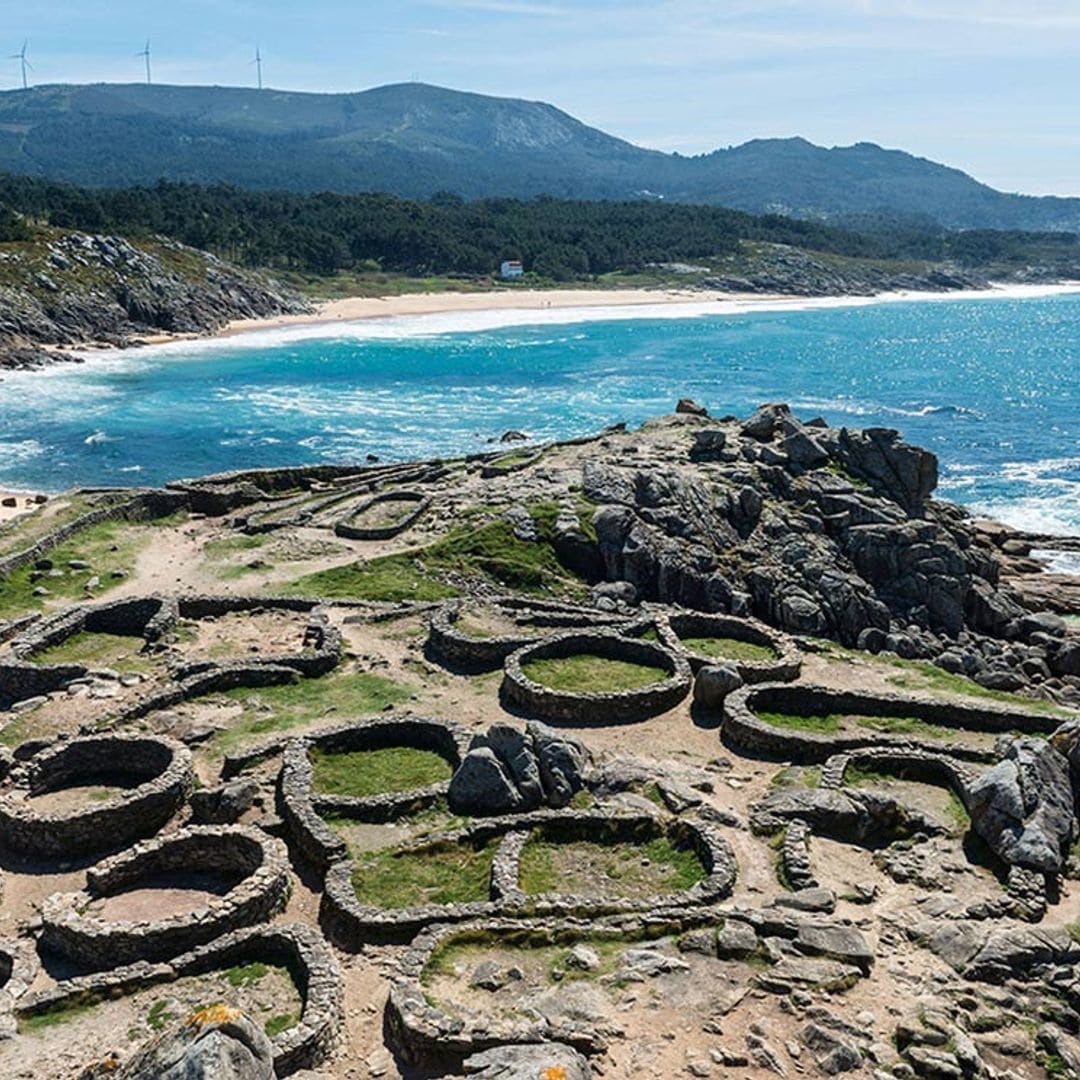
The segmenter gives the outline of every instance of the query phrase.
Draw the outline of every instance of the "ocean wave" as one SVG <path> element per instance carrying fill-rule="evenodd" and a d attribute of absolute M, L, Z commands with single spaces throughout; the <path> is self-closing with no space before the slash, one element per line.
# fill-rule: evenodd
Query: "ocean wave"
<path fill-rule="evenodd" d="M 0 465 L 20 464 L 42 455 L 46 452 L 46 448 L 36 438 L 10 442 L 0 442 Z"/>
<path fill-rule="evenodd" d="M 1038 298 L 1080 292 L 1080 284 L 1061 286 L 997 286 L 982 290 L 961 290 L 943 293 L 900 292 L 868 297 L 798 297 L 786 299 L 733 299 L 722 296 L 678 303 L 596 305 L 587 307 L 539 308 L 501 308 L 409 315 L 375 316 L 339 322 L 316 322 L 248 331 L 227 337 L 164 343 L 140 347 L 137 354 L 141 360 L 160 357 L 182 358 L 201 354 L 245 351 L 307 340 L 334 342 L 436 337 L 451 334 L 475 333 L 524 326 L 571 326 L 584 323 L 635 320 L 674 320 L 707 317 L 865 307 L 878 304 Z M 130 360 L 131 352 L 102 351 L 80 353 L 83 370 L 116 363 L 118 357 Z"/>
<path fill-rule="evenodd" d="M 83 440 L 85 446 L 95 446 L 110 443 L 123 441 L 124 436 L 111 436 L 100 430 L 94 432 Z"/>
<path fill-rule="evenodd" d="M 1013 498 L 1006 496 L 966 503 L 968 509 L 976 515 L 1001 521 L 1019 531 L 1056 535 L 1077 535 L 1080 530 L 1080 489 L 1065 495 L 1030 495 Z"/>
<path fill-rule="evenodd" d="M 1045 561 L 1047 571 L 1053 573 L 1076 575 L 1080 575 L 1080 553 L 1056 551 L 1048 549 L 1034 549 L 1032 555 Z"/>

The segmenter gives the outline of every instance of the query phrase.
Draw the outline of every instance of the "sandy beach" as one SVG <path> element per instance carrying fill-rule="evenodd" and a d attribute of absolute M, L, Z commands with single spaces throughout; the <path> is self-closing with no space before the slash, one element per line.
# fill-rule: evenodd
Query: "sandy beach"
<path fill-rule="evenodd" d="M 748 299 L 732 293 L 706 293 L 690 290 L 656 289 L 594 289 L 536 290 L 507 289 L 471 293 L 457 292 L 408 294 L 384 297 L 355 297 L 321 302 L 308 314 L 234 321 L 217 336 L 230 336 L 251 331 L 316 324 L 329 324 L 379 318 L 497 310 L 538 310 L 595 307 L 614 307 L 701 302 L 708 300 Z"/>
<path fill-rule="evenodd" d="M 316 303 L 311 313 L 262 319 L 235 320 L 209 338 L 221 338 L 269 330 L 353 323 L 367 320 L 447 314 L 585 309 L 684 306 L 690 314 L 706 314 L 715 304 L 718 314 L 757 308 L 771 310 L 858 305 L 909 300 L 940 300 L 1030 298 L 1080 291 L 1080 282 L 1067 282 L 1046 285 L 1000 284 L 983 289 L 934 292 L 904 292 L 816 297 L 766 293 L 746 293 L 664 288 L 646 289 L 510 289 L 471 293 L 456 292 L 411 294 L 383 297 L 352 297 Z M 148 345 L 176 340 L 175 336 L 163 335 L 159 338 L 144 339 Z"/>

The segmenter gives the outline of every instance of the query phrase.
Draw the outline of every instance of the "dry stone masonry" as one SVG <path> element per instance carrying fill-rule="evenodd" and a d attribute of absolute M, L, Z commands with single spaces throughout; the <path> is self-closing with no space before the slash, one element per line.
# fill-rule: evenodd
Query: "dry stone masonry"
<path fill-rule="evenodd" d="M 231 1080 L 466 1077 L 488 1080 L 579 1080 L 588 1076 L 1040 1080 L 1080 1074 L 1080 948 L 1076 945 L 1080 763 L 1080 590 L 1040 568 L 1039 550 L 1068 540 L 1023 536 L 934 499 L 938 462 L 891 431 L 833 428 L 774 403 L 739 421 L 685 400 L 673 416 L 512 454 L 503 446 L 459 461 L 258 469 L 174 482 L 164 491 L 80 493 L 91 511 L 51 531 L 0 533 L 0 577 L 27 569 L 95 524 L 154 525 L 171 560 L 148 591 L 134 570 L 104 599 L 62 606 L 46 595 L 0 626 L 0 918 L 0 1074 L 50 1080 L 185 1078 L 227 1061 Z M 126 638 L 139 671 L 111 701 L 84 692 L 103 675 L 91 662 L 50 663 L 50 652 L 94 635 Z M 648 686 L 590 689 L 588 670 L 619 671 L 618 662 L 658 672 Z M 410 786 L 365 770 L 431 761 L 442 759 L 445 779 Z M 558 689 L 528 675 L 567 661 L 581 690 Z M 193 984 L 209 1008 L 176 1010 Z M 264 547 L 252 565 L 215 558 Z M 292 1004 L 258 1004 L 261 984 Z"/>

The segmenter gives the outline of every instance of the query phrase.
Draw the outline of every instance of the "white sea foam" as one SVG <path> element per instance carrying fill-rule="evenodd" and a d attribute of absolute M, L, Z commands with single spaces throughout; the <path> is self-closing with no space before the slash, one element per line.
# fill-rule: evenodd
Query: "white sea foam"
<path fill-rule="evenodd" d="M 46 452 L 46 448 L 36 439 L 28 439 L 19 441 L 5 442 L 0 442 L 0 466 L 5 466 L 24 463 L 42 455 Z"/>
<path fill-rule="evenodd" d="M 1056 535 L 1077 535 L 1080 531 L 1080 485 L 1075 485 L 1073 490 L 1063 494 L 1043 495 L 1033 495 L 1017 498 L 1006 497 L 979 501 L 967 505 L 975 515 L 999 520 L 1020 531 Z"/>
<path fill-rule="evenodd" d="M 1031 555 L 1044 561 L 1046 565 L 1046 570 L 1053 573 L 1080 575 L 1080 553 L 1056 551 L 1043 549 L 1034 549 Z"/>
<path fill-rule="evenodd" d="M 1063 285 L 1002 285 L 982 290 L 963 290 L 940 293 L 911 291 L 880 294 L 872 297 L 827 297 L 779 299 L 742 299 L 720 298 L 674 303 L 551 308 L 501 308 L 417 315 L 375 317 L 341 322 L 314 322 L 246 332 L 227 337 L 165 343 L 140 347 L 138 357 L 142 360 L 268 348 L 305 340 L 334 342 L 435 337 L 447 334 L 483 332 L 517 326 L 563 326 L 593 322 L 637 320 L 672 320 L 778 312 L 863 307 L 887 303 L 1023 299 L 1040 298 L 1080 292 L 1080 282 Z M 104 350 L 79 354 L 93 369 L 120 363 L 125 371 L 131 371 L 132 351 Z M 58 370 L 55 366 L 33 374 L 38 377 Z"/>

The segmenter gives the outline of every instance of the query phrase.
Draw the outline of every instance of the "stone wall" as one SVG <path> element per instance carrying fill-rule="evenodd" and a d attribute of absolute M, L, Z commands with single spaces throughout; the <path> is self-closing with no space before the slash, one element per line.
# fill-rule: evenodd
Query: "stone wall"
<path fill-rule="evenodd" d="M 27 994 L 16 1002 L 15 1011 L 20 1018 L 29 1018 L 68 1003 L 108 999 L 154 986 L 166 986 L 180 978 L 223 970 L 235 965 L 259 962 L 287 967 L 304 1001 L 300 1022 L 273 1037 L 275 1074 L 285 1078 L 297 1070 L 315 1068 L 327 1060 L 339 1042 L 344 1019 L 344 988 L 341 973 L 335 957 L 316 930 L 302 924 L 281 924 L 234 932 L 166 962 L 154 964 L 139 962 L 110 971 L 65 979 L 49 989 Z"/>
<path fill-rule="evenodd" d="M 120 712 L 115 719 L 117 724 L 125 724 L 142 718 L 156 711 L 173 707 L 183 702 L 208 694 L 242 688 L 258 688 L 285 684 L 296 681 L 300 677 L 294 668 L 245 661 L 236 663 L 217 664 L 209 669 L 199 671 L 144 698 Z"/>
<path fill-rule="evenodd" d="M 813 685 L 761 684 L 734 691 L 725 698 L 722 737 L 736 748 L 802 762 L 821 762 L 836 753 L 881 747 L 914 748 L 934 752 L 941 748 L 931 740 L 879 732 L 824 734 L 792 728 L 774 726 L 761 719 L 757 712 L 775 712 L 803 716 L 846 715 L 869 716 L 905 716 L 953 729 L 997 734 L 1018 731 L 1029 734 L 1050 734 L 1060 723 L 1060 717 L 1024 711 L 991 701 L 975 704 L 948 701 L 924 695 L 874 694 L 837 690 Z M 964 760 L 982 761 L 992 759 L 992 749 L 980 750 L 953 744 L 951 754 Z"/>
<path fill-rule="evenodd" d="M 524 600 L 516 597 L 496 597 L 484 602 L 489 606 L 504 609 L 522 627 L 519 633 L 480 638 L 473 637 L 459 628 L 458 623 L 465 607 L 459 600 L 440 606 L 431 617 L 427 646 L 437 659 L 468 671 L 496 670 L 513 652 L 539 641 L 554 628 L 576 628 L 617 627 L 622 629 L 631 623 L 626 617 L 606 615 L 595 609 L 549 601 Z"/>
<path fill-rule="evenodd" d="M 423 972 L 434 955 L 455 940 L 464 942 L 511 940 L 520 946 L 569 946 L 586 939 L 605 939 L 628 943 L 676 933 L 717 920 L 716 909 L 697 909 L 675 909 L 590 923 L 574 920 L 482 919 L 466 927 L 441 925 L 424 930 L 413 941 L 401 961 L 401 977 L 392 988 L 387 1009 L 387 1027 L 398 1052 L 408 1065 L 457 1072 L 464 1057 L 495 1046 L 513 1043 L 563 1043 L 590 1055 L 602 1052 L 608 1044 L 608 1033 L 585 1020 L 514 1017 L 483 1017 L 472 1020 L 452 1015 L 432 1003 L 425 992 Z"/>
<path fill-rule="evenodd" d="M 288 856 L 282 842 L 243 826 L 198 826 L 146 841 L 89 869 L 84 891 L 49 895 L 42 907 L 42 945 L 87 968 L 97 970 L 144 961 L 164 960 L 183 953 L 231 931 L 264 921 L 284 906 L 289 890 Z M 153 883 L 155 879 L 189 873 L 211 873 L 235 881 L 223 895 L 210 894 L 204 906 L 194 911 L 140 922 L 109 922 L 87 912 L 92 901 Z"/>
<path fill-rule="evenodd" d="M 411 791 L 386 793 L 365 798 L 321 795 L 313 791 L 310 751 L 314 746 L 325 751 L 373 750 L 394 746 L 405 746 L 432 750 L 445 758 L 452 769 L 457 767 L 468 748 L 468 733 L 455 724 L 439 720 L 409 717 L 405 718 L 377 718 L 338 725 L 286 741 L 279 781 L 279 803 L 282 816 L 294 840 L 309 860 L 322 869 L 346 856 L 345 847 L 338 834 L 326 825 L 321 815 L 333 814 L 363 821 L 384 822 L 433 804 L 446 794 L 450 781 Z"/>
<path fill-rule="evenodd" d="M 725 662 L 724 658 L 695 654 L 684 645 L 682 639 L 700 637 L 728 638 L 770 649 L 775 656 L 771 659 L 751 660 L 731 659 L 745 683 L 778 682 L 794 681 L 801 674 L 802 656 L 793 639 L 757 620 L 726 615 L 680 611 L 665 615 L 658 614 L 656 621 L 661 640 L 668 648 L 685 655 L 694 672 L 707 665 Z"/>
<path fill-rule="evenodd" d="M 165 517 L 189 507 L 188 498 L 183 492 L 152 490 L 141 493 L 122 503 L 90 511 L 42 537 L 26 548 L 0 559 L 0 578 L 6 577 L 15 571 L 33 563 L 85 529 L 110 521 L 135 522 Z"/>
<path fill-rule="evenodd" d="M 611 632 L 594 631 L 557 634 L 519 650 L 506 658 L 502 691 L 503 700 L 507 705 L 549 722 L 568 723 L 577 726 L 600 726 L 633 722 L 668 711 L 685 698 L 690 689 L 691 677 L 688 661 L 657 644 Z M 608 693 L 558 691 L 534 682 L 522 670 L 523 665 L 534 659 L 564 658 L 587 653 L 663 669 L 667 677 L 642 688 Z"/>
<path fill-rule="evenodd" d="M 61 741 L 14 768 L 0 800 L 0 844 L 13 851 L 36 856 L 83 856 L 119 847 L 158 831 L 184 803 L 194 783 L 189 749 L 171 739 L 133 734 L 111 734 Z M 39 813 L 26 795 L 42 793 L 74 784 L 90 784 L 96 779 L 115 782 L 117 775 L 139 781 L 138 785 L 102 802 L 88 802 L 85 808 L 66 813 Z"/>
<path fill-rule="evenodd" d="M 346 539 L 369 541 L 390 539 L 409 529 L 426 511 L 431 506 L 431 498 L 420 493 L 406 490 L 391 490 L 376 495 L 362 503 L 346 517 L 336 523 L 334 529 L 335 534 Z M 388 502 L 406 502 L 415 504 L 413 508 L 396 521 L 383 526 L 366 527 L 353 523 L 373 506 Z"/>
<path fill-rule="evenodd" d="M 425 839 L 396 849 L 404 853 L 419 853 L 446 845 L 468 845 L 478 849 L 493 843 L 498 844 L 493 860 L 488 899 L 482 901 L 389 909 L 364 905 L 358 900 L 352 883 L 353 863 L 346 857 L 332 863 L 327 870 L 320 916 L 330 938 L 342 948 L 354 951 L 370 942 L 403 942 L 424 927 L 437 923 L 458 923 L 481 918 L 536 916 L 590 919 L 626 913 L 707 906 L 730 894 L 736 875 L 736 862 L 729 844 L 710 823 L 688 817 L 668 823 L 655 815 L 549 810 L 486 820 L 459 831 Z M 610 897 L 556 893 L 526 895 L 519 886 L 521 852 L 535 829 L 552 830 L 552 835 L 587 840 L 602 834 L 624 836 L 631 852 L 642 835 L 670 835 L 680 842 L 692 844 L 709 876 L 686 891 L 645 897 Z"/>

